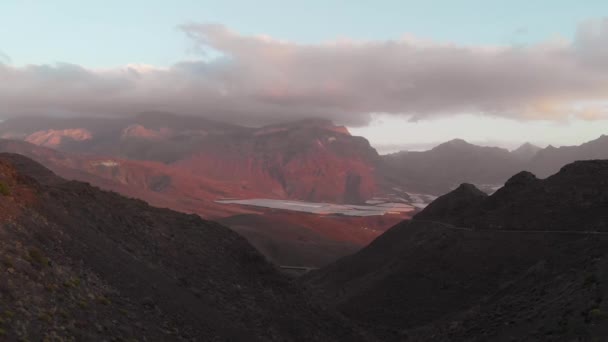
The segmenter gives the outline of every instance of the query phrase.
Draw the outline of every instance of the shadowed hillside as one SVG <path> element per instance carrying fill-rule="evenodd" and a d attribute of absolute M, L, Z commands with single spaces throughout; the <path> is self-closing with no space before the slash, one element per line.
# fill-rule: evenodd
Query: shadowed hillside
<path fill-rule="evenodd" d="M 411 220 L 398 224 L 361 251 L 307 276 L 306 281 L 339 310 L 375 333 L 383 340 L 452 341 L 602 340 L 608 337 L 608 272 L 608 223 L 606 215 L 608 200 L 608 161 L 585 161 L 567 165 L 557 174 L 541 181 L 529 173 L 521 173 L 511 178 L 504 187 L 489 197 L 470 185 L 465 185 L 438 199 Z"/>
<path fill-rule="evenodd" d="M 0 154 L 0 180 L 4 190 L 0 196 L 0 332 L 2 339 L 15 340 L 19 338 L 32 341 L 54 338 L 81 340 L 121 339 L 226 341 L 284 340 L 356 340 L 361 339 L 343 320 L 310 303 L 297 286 L 285 278 L 242 238 L 219 224 L 203 220 L 196 216 L 151 207 L 142 201 L 127 199 L 114 193 L 102 191 L 83 183 L 61 179 L 42 166 L 22 156 L 10 154 Z"/>

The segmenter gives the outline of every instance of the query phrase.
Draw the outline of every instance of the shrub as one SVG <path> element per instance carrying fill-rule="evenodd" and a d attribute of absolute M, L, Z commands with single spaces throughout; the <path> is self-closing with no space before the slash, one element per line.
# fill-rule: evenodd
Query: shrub
<path fill-rule="evenodd" d="M 29 250 L 28 254 L 28 258 L 30 262 L 45 266 L 49 265 L 49 260 L 45 257 L 43 255 L 41 251 L 35 248 L 33 248 Z"/>
<path fill-rule="evenodd" d="M 11 259 L 7 256 L 2 259 L 2 263 L 5 267 L 9 268 L 13 268 L 14 266 L 14 265 Z"/>
<path fill-rule="evenodd" d="M 606 318 L 606 314 L 603 312 L 598 308 L 594 308 L 589 311 L 589 316 L 592 318 L 597 320 L 604 319 Z"/>
<path fill-rule="evenodd" d="M 79 286 L 81 282 L 79 281 L 81 280 L 76 277 L 73 277 L 68 280 L 66 280 L 63 284 L 64 287 L 69 288 L 75 288 Z"/>
<path fill-rule="evenodd" d="M 108 299 L 104 296 L 98 296 L 97 298 L 97 302 L 103 305 L 110 305 L 111 303 L 109 299 Z"/>
<path fill-rule="evenodd" d="M 0 194 L 6 196 L 10 195 L 10 190 L 7 184 L 1 181 L 0 182 Z"/>
<path fill-rule="evenodd" d="M 584 280 L 584 286 L 587 287 L 598 283 L 598 279 L 596 275 L 592 273 L 591 273 L 587 275 Z"/>
<path fill-rule="evenodd" d="M 84 300 L 80 300 L 78 303 L 78 305 L 81 309 L 85 309 L 88 308 L 89 304 L 85 301 Z"/>

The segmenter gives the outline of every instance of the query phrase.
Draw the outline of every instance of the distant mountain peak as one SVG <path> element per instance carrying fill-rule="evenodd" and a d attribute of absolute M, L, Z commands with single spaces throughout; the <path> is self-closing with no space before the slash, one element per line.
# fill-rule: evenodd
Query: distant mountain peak
<path fill-rule="evenodd" d="M 456 138 L 443 143 L 432 149 L 435 150 L 456 149 L 470 148 L 468 147 L 476 146 L 472 144 L 471 144 L 464 140 L 465 139 Z"/>
<path fill-rule="evenodd" d="M 514 151 L 522 150 L 527 149 L 541 149 L 541 148 L 529 142 L 525 142 L 516 149 Z"/>
<path fill-rule="evenodd" d="M 542 148 L 532 144 L 528 142 L 526 142 L 520 146 L 516 149 L 511 152 L 514 155 L 520 158 L 521 159 L 530 159 L 536 155 Z"/>
<path fill-rule="evenodd" d="M 457 146 L 468 145 L 472 145 L 465 140 L 460 138 L 456 138 L 451 140 L 450 140 L 443 144 Z"/>

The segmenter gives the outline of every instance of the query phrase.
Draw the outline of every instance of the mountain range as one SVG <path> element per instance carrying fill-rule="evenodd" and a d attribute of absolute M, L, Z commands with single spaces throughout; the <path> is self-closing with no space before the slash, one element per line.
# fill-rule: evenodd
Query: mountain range
<path fill-rule="evenodd" d="M 193 215 L 152 207 L 140 200 L 131 199 L 76 181 L 64 180 L 36 162 L 21 155 L 2 153 L 0 159 L 0 337 L 10 340 L 72 339 L 77 340 L 116 339 L 234 341 L 520 341 L 532 340 L 573 341 L 601 340 L 608 335 L 608 254 L 608 160 L 579 161 L 565 166 L 556 174 L 542 180 L 528 172 L 520 172 L 509 179 L 502 188 L 490 195 L 467 183 L 438 198 L 412 218 L 395 225 L 362 250 L 294 280 L 282 274 L 246 240 L 225 226 Z M 242 221 L 255 220 L 257 216 L 244 216 Z"/>
<path fill-rule="evenodd" d="M 238 182 L 243 191 L 260 191 L 268 196 L 283 198 L 294 198 L 313 201 L 348 202 L 360 202 L 373 194 L 374 186 L 371 166 L 378 155 L 365 139 L 351 136 L 344 127 L 333 125 L 330 121 L 313 119 L 258 128 L 252 128 L 216 122 L 196 117 L 186 117 L 163 113 L 145 113 L 133 117 L 109 119 L 93 118 L 17 118 L 4 121 L 0 128 L 0 135 L 5 138 L 16 138 L 64 152 L 79 153 L 133 160 L 142 160 L 161 163 L 183 171 L 200 175 L 218 181 Z"/>
<path fill-rule="evenodd" d="M 476 146 L 458 138 L 426 151 L 379 155 L 365 138 L 352 136 L 346 128 L 321 119 L 311 119 L 253 128 L 204 119 L 156 112 L 117 118 L 79 118 L 19 117 L 0 122 L 0 151 L 19 153 L 38 161 L 64 178 L 82 181 L 163 207 L 220 221 L 244 236 L 275 264 L 319 267 L 360 249 L 396 223 L 408 218 L 431 199 L 454 189 L 461 183 L 470 183 L 489 193 L 500 187 L 512 175 L 527 169 L 542 178 L 558 171 L 561 166 L 579 159 L 608 158 L 608 137 L 604 136 L 580 146 L 540 148 L 527 143 L 513 151 L 495 147 Z M 411 211 L 371 217 L 317 215 L 258 207 L 219 203 L 218 200 L 251 198 L 300 200 L 306 202 L 324 202 L 340 204 L 395 203 L 411 207 Z"/>
<path fill-rule="evenodd" d="M 275 263 L 318 267 L 361 248 L 391 226 L 407 216 L 326 218 L 304 213 L 282 212 L 265 208 L 220 204 L 217 200 L 229 198 L 251 198 L 296 199 L 308 201 L 339 203 L 361 203 L 375 194 L 374 166 L 379 156 L 364 138 L 351 136 L 344 127 L 336 126 L 325 120 L 314 119 L 257 128 L 244 127 L 192 117 L 185 117 L 162 113 L 145 113 L 134 117 L 118 118 L 17 118 L 4 121 L 0 126 L 0 136 L 7 139 L 0 142 L 0 151 L 24 154 L 43 164 L 65 178 L 83 181 L 132 197 L 143 199 L 154 205 L 189 213 L 195 213 L 209 219 L 222 220 L 251 241 Z"/>
<path fill-rule="evenodd" d="M 577 160 L 604 159 L 608 158 L 608 136 L 603 135 L 597 139 L 578 146 L 565 146 L 557 148 L 550 146 L 543 148 L 527 143 L 512 151 L 503 148 L 472 145 L 461 139 L 455 139 L 439 145 L 429 151 L 415 152 L 405 151 L 387 155 L 382 157 L 385 164 L 383 170 L 385 175 L 393 181 L 413 190 L 435 194 L 442 194 L 453 189 L 462 183 L 471 183 L 488 192 L 503 184 L 512 175 L 520 171 L 529 171 L 541 178 L 547 177 L 559 171 L 562 166 Z"/>
<path fill-rule="evenodd" d="M 387 195 L 395 185 L 407 185 L 411 190 L 440 195 L 464 182 L 480 185 L 502 185 L 512 174 L 525 170 L 532 172 L 543 178 L 555 173 L 564 165 L 577 160 L 607 158 L 608 135 L 578 146 L 570 146 L 541 148 L 527 143 L 512 151 L 503 148 L 472 145 L 461 139 L 456 139 L 443 143 L 428 151 L 406 151 L 380 156 L 365 138 L 352 136 L 346 128 L 322 119 L 309 119 L 254 128 L 219 122 L 197 117 L 190 117 L 158 112 L 151 112 L 120 118 L 77 118 L 19 117 L 0 122 L 0 138 L 21 140 L 66 153 L 149 162 L 150 169 L 159 164 L 204 177 L 206 183 L 238 183 L 244 193 L 262 194 L 268 197 L 339 203 L 361 203 L 375 196 Z M 163 191 L 163 181 L 146 185 L 152 190 Z M 239 195 L 235 189 L 228 189 L 225 195 Z M 166 188 L 172 184 L 167 179 Z"/>

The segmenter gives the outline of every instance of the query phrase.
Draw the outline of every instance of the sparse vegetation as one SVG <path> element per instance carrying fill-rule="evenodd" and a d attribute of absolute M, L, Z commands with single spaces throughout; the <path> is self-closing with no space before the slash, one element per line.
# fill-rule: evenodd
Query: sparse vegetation
<path fill-rule="evenodd" d="M 45 290 L 49 292 L 53 292 L 57 290 L 57 286 L 53 284 L 45 284 L 44 286 Z"/>
<path fill-rule="evenodd" d="M 28 255 L 27 260 L 31 262 L 32 263 L 38 264 L 44 266 L 48 266 L 49 264 L 49 259 L 44 256 L 40 250 L 36 248 L 33 248 L 28 251 Z"/>
<path fill-rule="evenodd" d="M 89 305 L 86 301 L 82 300 L 81 299 L 78 303 L 78 305 L 81 309 L 85 309 L 89 307 Z"/>
<path fill-rule="evenodd" d="M 14 266 L 13 261 L 9 258 L 11 257 L 5 256 L 7 257 L 2 258 L 2 264 L 7 268 L 13 268 Z"/>
<path fill-rule="evenodd" d="M 586 276 L 583 283 L 585 287 L 598 283 L 598 279 L 596 275 L 592 273 Z"/>
<path fill-rule="evenodd" d="M 49 313 L 43 312 L 45 313 L 40 313 L 38 317 L 41 320 L 48 323 L 52 321 L 52 317 Z"/>
<path fill-rule="evenodd" d="M 589 317 L 596 320 L 600 320 L 604 319 L 608 317 L 604 312 L 602 312 L 600 308 L 594 308 L 589 311 Z"/>
<path fill-rule="evenodd" d="M 104 296 L 100 296 L 97 298 L 97 302 L 103 305 L 107 305 L 111 304 L 110 300 L 108 299 Z"/>
<path fill-rule="evenodd" d="M 60 317 L 64 319 L 68 319 L 69 318 L 69 314 L 64 310 L 62 309 L 60 309 L 57 311 Z"/>
<path fill-rule="evenodd" d="M 4 196 L 9 196 L 10 194 L 10 189 L 8 185 L 4 182 L 0 181 L 0 194 Z"/>
<path fill-rule="evenodd" d="M 75 288 L 79 286 L 80 284 L 80 279 L 74 277 L 68 280 L 67 280 L 63 283 L 64 287 L 71 288 Z"/>

